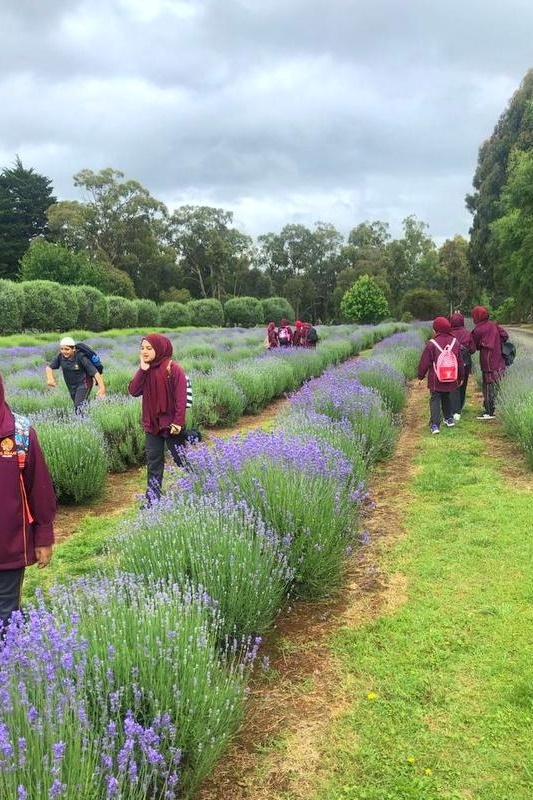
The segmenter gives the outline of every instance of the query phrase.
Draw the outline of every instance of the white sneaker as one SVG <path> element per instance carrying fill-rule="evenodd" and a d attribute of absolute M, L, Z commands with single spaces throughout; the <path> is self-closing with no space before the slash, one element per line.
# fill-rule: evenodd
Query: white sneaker
<path fill-rule="evenodd" d="M 456 412 L 456 413 L 453 414 L 453 418 L 455 421 L 459 421 L 461 418 L 461 414 Z"/>
<path fill-rule="evenodd" d="M 482 415 L 477 416 L 477 419 L 480 420 L 490 420 L 495 419 L 495 415 L 492 415 L 485 413 Z"/>

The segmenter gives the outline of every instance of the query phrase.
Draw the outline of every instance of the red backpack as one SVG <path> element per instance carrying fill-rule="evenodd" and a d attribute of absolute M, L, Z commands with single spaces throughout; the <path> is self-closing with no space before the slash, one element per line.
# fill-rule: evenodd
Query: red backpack
<path fill-rule="evenodd" d="M 458 377 L 458 365 L 457 358 L 453 350 L 453 348 L 457 340 L 454 338 L 450 344 L 448 344 L 443 348 L 433 339 L 430 340 L 437 348 L 440 351 L 436 362 L 433 364 L 436 376 L 438 381 L 443 383 L 456 381 Z"/>

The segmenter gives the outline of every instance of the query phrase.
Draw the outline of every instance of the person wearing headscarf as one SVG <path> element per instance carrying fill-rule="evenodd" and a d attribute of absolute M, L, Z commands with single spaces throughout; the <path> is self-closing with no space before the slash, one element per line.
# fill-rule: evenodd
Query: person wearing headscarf
<path fill-rule="evenodd" d="M 278 347 L 278 340 L 275 322 L 272 321 L 268 323 L 267 329 L 267 333 L 265 339 L 265 347 L 268 349 L 273 349 Z"/>
<path fill-rule="evenodd" d="M 495 418 L 495 405 L 499 383 L 504 373 L 506 365 L 502 353 L 502 343 L 508 340 L 508 333 L 500 326 L 490 320 L 487 308 L 483 306 L 475 306 L 472 310 L 472 318 L 475 326 L 471 334 L 476 349 L 480 354 L 480 366 L 482 373 L 482 387 L 484 403 L 484 413 L 478 416 L 477 419 L 484 420 L 490 420 Z"/>
<path fill-rule="evenodd" d="M 469 377 L 472 367 L 471 355 L 475 352 L 476 348 L 470 331 L 465 328 L 464 317 L 461 312 L 457 311 L 450 316 L 451 330 L 451 334 L 459 341 L 460 347 L 460 351 L 464 366 L 464 378 L 458 390 L 452 394 L 452 407 L 454 420 L 459 420 L 465 403 L 466 393 Z"/>
<path fill-rule="evenodd" d="M 300 346 L 305 347 L 305 342 L 304 323 L 300 320 L 295 320 L 295 329 L 293 335 L 292 342 L 293 346 Z"/>
<path fill-rule="evenodd" d="M 172 359 L 173 349 L 170 339 L 162 334 L 154 333 L 146 336 L 142 339 L 140 353 L 140 366 L 129 385 L 129 392 L 133 397 L 142 396 L 142 424 L 146 438 L 147 480 L 146 505 L 151 506 L 161 498 L 166 446 L 178 466 L 184 466 L 180 456 L 180 450 L 185 442 L 185 421 L 187 397 L 187 378 L 181 366 Z"/>
<path fill-rule="evenodd" d="M 451 324 L 445 317 L 439 316 L 433 320 L 434 337 L 427 342 L 420 359 L 418 367 L 418 377 L 421 381 L 427 374 L 427 383 L 430 394 L 430 430 L 432 434 L 440 433 L 441 411 L 446 427 L 454 427 L 454 421 L 451 401 L 452 393 L 457 390 L 464 377 L 464 366 L 460 353 L 460 345 L 457 339 L 451 334 Z M 447 345 L 451 345 L 451 349 L 457 360 L 457 376 L 455 380 L 443 382 L 437 377 L 437 361 L 441 352 Z"/>
<path fill-rule="evenodd" d="M 61 368 L 65 382 L 74 405 L 75 413 L 80 414 L 86 406 L 94 382 L 98 385 L 97 397 L 101 398 L 105 397 L 106 391 L 104 379 L 96 367 L 86 355 L 76 349 L 76 342 L 72 337 L 66 336 L 60 340 L 60 351 L 45 368 L 47 385 L 53 389 L 57 386 L 54 375 L 54 370 Z"/>
<path fill-rule="evenodd" d="M 0 627 L 6 626 L 13 611 L 19 610 L 22 584 L 26 567 L 36 564 L 41 568 L 46 566 L 51 560 L 54 538 L 53 524 L 56 512 L 56 499 L 53 484 L 36 433 L 26 418 L 14 414 L 6 401 L 3 380 L 0 374 Z"/>

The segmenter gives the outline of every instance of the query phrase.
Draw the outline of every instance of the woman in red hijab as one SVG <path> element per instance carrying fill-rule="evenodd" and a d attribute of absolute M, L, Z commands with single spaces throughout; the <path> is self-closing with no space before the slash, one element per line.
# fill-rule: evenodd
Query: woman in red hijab
<path fill-rule="evenodd" d="M 0 628 L 7 623 L 12 612 L 20 608 L 20 598 L 25 567 L 37 563 L 38 567 L 44 567 L 50 562 L 54 539 L 53 523 L 56 511 L 56 498 L 51 478 L 41 450 L 35 430 L 29 424 L 28 420 L 13 413 L 5 400 L 3 380 L 0 374 Z"/>
<path fill-rule="evenodd" d="M 152 333 L 142 339 L 140 354 L 140 366 L 129 385 L 129 393 L 133 396 L 142 396 L 142 425 L 146 435 L 147 480 L 146 505 L 149 506 L 159 501 L 161 496 L 165 457 L 165 445 L 167 446 L 177 466 L 183 466 L 179 453 L 184 441 L 187 394 L 187 377 L 178 362 L 172 360 L 173 348 L 170 339 L 162 334 Z"/>
<path fill-rule="evenodd" d="M 502 343 L 508 339 L 508 333 L 496 323 L 490 320 L 487 308 L 483 306 L 475 306 L 472 310 L 472 318 L 475 326 L 471 334 L 475 347 L 480 353 L 480 366 L 482 373 L 482 387 L 484 403 L 484 412 L 476 418 L 482 420 L 491 420 L 495 418 L 495 407 L 499 383 L 504 373 L 506 365 L 502 353 Z"/>

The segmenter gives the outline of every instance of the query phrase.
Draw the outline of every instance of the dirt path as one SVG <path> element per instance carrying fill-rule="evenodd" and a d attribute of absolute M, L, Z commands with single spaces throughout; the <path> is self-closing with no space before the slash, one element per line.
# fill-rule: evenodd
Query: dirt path
<path fill-rule="evenodd" d="M 282 792 L 297 800 L 309 797 L 323 767 L 319 755 L 321 737 L 333 719 L 349 707 L 349 698 L 343 697 L 333 662 L 329 654 L 328 641 L 333 632 L 344 625 L 353 626 L 384 614 L 391 613 L 407 598 L 403 575 L 385 575 L 379 571 L 380 550 L 403 534 L 403 512 L 419 439 L 426 433 L 427 409 L 427 388 L 417 382 L 412 388 L 404 415 L 404 422 L 394 456 L 374 471 L 370 487 L 374 507 L 363 522 L 370 535 L 370 543 L 360 548 L 349 564 L 346 583 L 339 598 L 325 603 L 297 603 L 277 621 L 276 627 L 265 644 L 264 651 L 269 654 L 272 680 L 259 679 L 253 688 L 243 731 L 230 748 L 198 795 L 198 800 L 276 800 Z M 275 742 L 283 740 L 284 746 L 278 749 Z"/>

